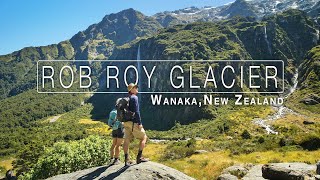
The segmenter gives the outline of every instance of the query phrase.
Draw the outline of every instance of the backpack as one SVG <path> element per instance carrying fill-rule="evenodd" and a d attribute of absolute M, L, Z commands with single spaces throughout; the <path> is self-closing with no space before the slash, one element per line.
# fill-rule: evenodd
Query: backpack
<path fill-rule="evenodd" d="M 109 127 L 113 127 L 113 126 L 117 119 L 117 110 L 113 109 L 109 114 L 109 116 L 108 123 L 107 123 Z"/>
<path fill-rule="evenodd" d="M 131 121 L 133 118 L 135 114 L 135 113 L 130 111 L 129 108 L 129 99 L 130 101 L 129 97 L 123 97 L 125 98 L 121 98 L 117 99 L 116 103 L 117 115 L 117 119 L 121 122 Z"/>

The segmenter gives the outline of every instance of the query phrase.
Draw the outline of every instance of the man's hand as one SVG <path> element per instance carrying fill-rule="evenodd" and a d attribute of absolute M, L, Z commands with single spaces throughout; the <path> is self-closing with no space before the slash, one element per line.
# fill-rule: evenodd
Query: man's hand
<path fill-rule="evenodd" d="M 143 125 L 141 124 L 137 126 L 139 127 L 137 128 L 142 129 L 143 127 Z"/>

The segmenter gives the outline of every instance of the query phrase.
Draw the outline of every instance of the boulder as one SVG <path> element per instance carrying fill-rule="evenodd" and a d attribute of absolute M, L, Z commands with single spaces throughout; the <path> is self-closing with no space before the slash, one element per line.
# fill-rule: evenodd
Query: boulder
<path fill-rule="evenodd" d="M 209 151 L 203 150 L 197 150 L 196 149 L 195 154 L 200 154 L 207 153 Z"/>
<path fill-rule="evenodd" d="M 253 167 L 249 169 L 248 173 L 241 179 L 243 180 L 264 180 L 263 176 L 262 178 L 262 173 L 261 171 L 262 165 L 257 165 L 253 166 Z"/>
<path fill-rule="evenodd" d="M 68 179 L 68 180 L 87 179 L 104 179 L 109 180 L 107 179 L 124 180 L 137 179 L 141 180 L 160 179 L 164 179 L 187 180 L 194 180 L 194 178 L 190 177 L 179 171 L 161 164 L 153 162 L 146 162 L 144 163 L 136 164 L 129 167 L 125 167 L 123 163 L 118 165 L 108 166 L 103 166 L 82 170 L 68 174 L 64 174 L 55 176 L 47 179 L 53 180 Z"/>
<path fill-rule="evenodd" d="M 248 168 L 247 170 L 245 167 L 238 165 L 233 165 L 235 166 L 231 166 L 225 169 L 224 169 L 222 174 L 229 174 L 233 175 L 237 177 L 241 177 L 245 176 L 248 172 Z"/>
<path fill-rule="evenodd" d="M 309 98 L 305 98 L 300 101 L 300 102 L 305 104 L 308 105 L 314 105 L 319 104 L 319 102 L 313 99 Z"/>
<path fill-rule="evenodd" d="M 11 170 L 8 170 L 6 173 L 6 178 L 4 179 L 9 180 L 15 180 L 16 178 L 15 174 L 14 176 L 14 172 L 11 168 Z"/>
<path fill-rule="evenodd" d="M 314 165 L 310 165 L 303 163 L 273 163 L 271 164 L 267 164 L 262 166 L 262 174 L 263 178 L 275 180 L 302 180 L 310 178 L 314 176 L 314 172 L 316 171 L 316 166 Z"/>
<path fill-rule="evenodd" d="M 319 96 L 315 94 L 312 94 L 308 96 L 310 97 L 310 98 L 315 100 L 319 102 L 320 102 L 320 96 Z"/>
<path fill-rule="evenodd" d="M 233 137 L 231 136 L 227 136 L 225 137 L 229 140 L 233 140 Z"/>
<path fill-rule="evenodd" d="M 309 96 L 305 98 L 300 101 L 301 102 L 307 105 L 312 105 L 319 104 L 320 102 L 320 97 L 314 94 L 313 94 L 309 95 Z"/>
<path fill-rule="evenodd" d="M 237 180 L 239 179 L 235 176 L 230 174 L 222 174 L 216 179 L 219 180 Z"/>
<path fill-rule="evenodd" d="M 312 121 L 305 121 L 307 120 L 303 121 L 304 126 L 305 125 L 309 125 L 314 124 L 316 123 Z"/>

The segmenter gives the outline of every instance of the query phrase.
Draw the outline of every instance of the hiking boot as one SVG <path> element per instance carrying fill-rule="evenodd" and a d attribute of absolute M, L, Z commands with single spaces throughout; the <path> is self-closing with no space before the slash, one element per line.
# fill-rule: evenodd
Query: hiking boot
<path fill-rule="evenodd" d="M 121 163 L 122 162 L 118 159 L 114 159 L 113 164 L 113 165 L 117 165 Z"/>
<path fill-rule="evenodd" d="M 140 157 L 141 158 L 137 157 L 136 163 L 139 164 L 143 162 L 147 162 L 150 160 L 148 158 Z"/>
<path fill-rule="evenodd" d="M 114 158 L 110 158 L 107 162 L 107 164 L 112 165 L 114 161 Z"/>
<path fill-rule="evenodd" d="M 133 165 L 133 162 L 129 160 L 125 162 L 125 166 L 129 166 Z"/>

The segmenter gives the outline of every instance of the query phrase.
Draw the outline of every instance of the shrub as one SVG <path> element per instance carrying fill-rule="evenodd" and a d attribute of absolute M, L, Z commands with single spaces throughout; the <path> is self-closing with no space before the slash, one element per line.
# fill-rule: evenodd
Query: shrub
<path fill-rule="evenodd" d="M 300 142 L 300 146 L 304 148 L 304 149 L 311 150 L 316 150 L 320 148 L 320 139 L 317 135 L 313 134 L 307 136 Z"/>
<path fill-rule="evenodd" d="M 242 138 L 245 139 L 251 139 L 251 134 L 246 130 L 245 129 L 241 135 Z"/>
<path fill-rule="evenodd" d="M 171 160 L 176 159 L 178 159 L 190 156 L 195 153 L 196 147 L 196 143 L 195 139 L 191 139 L 187 141 L 183 141 L 173 142 L 167 146 L 167 147 L 164 153 L 161 158 L 162 160 L 166 160 L 171 159 Z"/>
<path fill-rule="evenodd" d="M 260 136 L 258 139 L 258 142 L 261 144 L 265 142 L 265 141 L 264 137 Z"/>
<path fill-rule="evenodd" d="M 0 176 L 4 176 L 5 175 L 7 170 L 6 169 L 5 167 L 1 166 L 0 167 Z"/>
<path fill-rule="evenodd" d="M 25 174 L 20 177 L 22 179 L 42 179 L 50 177 L 59 174 L 68 173 L 87 168 L 95 166 L 103 165 L 109 158 L 109 149 L 111 145 L 110 140 L 104 139 L 98 136 L 89 136 L 88 138 L 77 141 L 72 141 L 68 143 L 62 142 L 57 143 L 51 148 L 47 148 L 43 156 L 41 156 L 35 166 L 29 172 Z"/>

